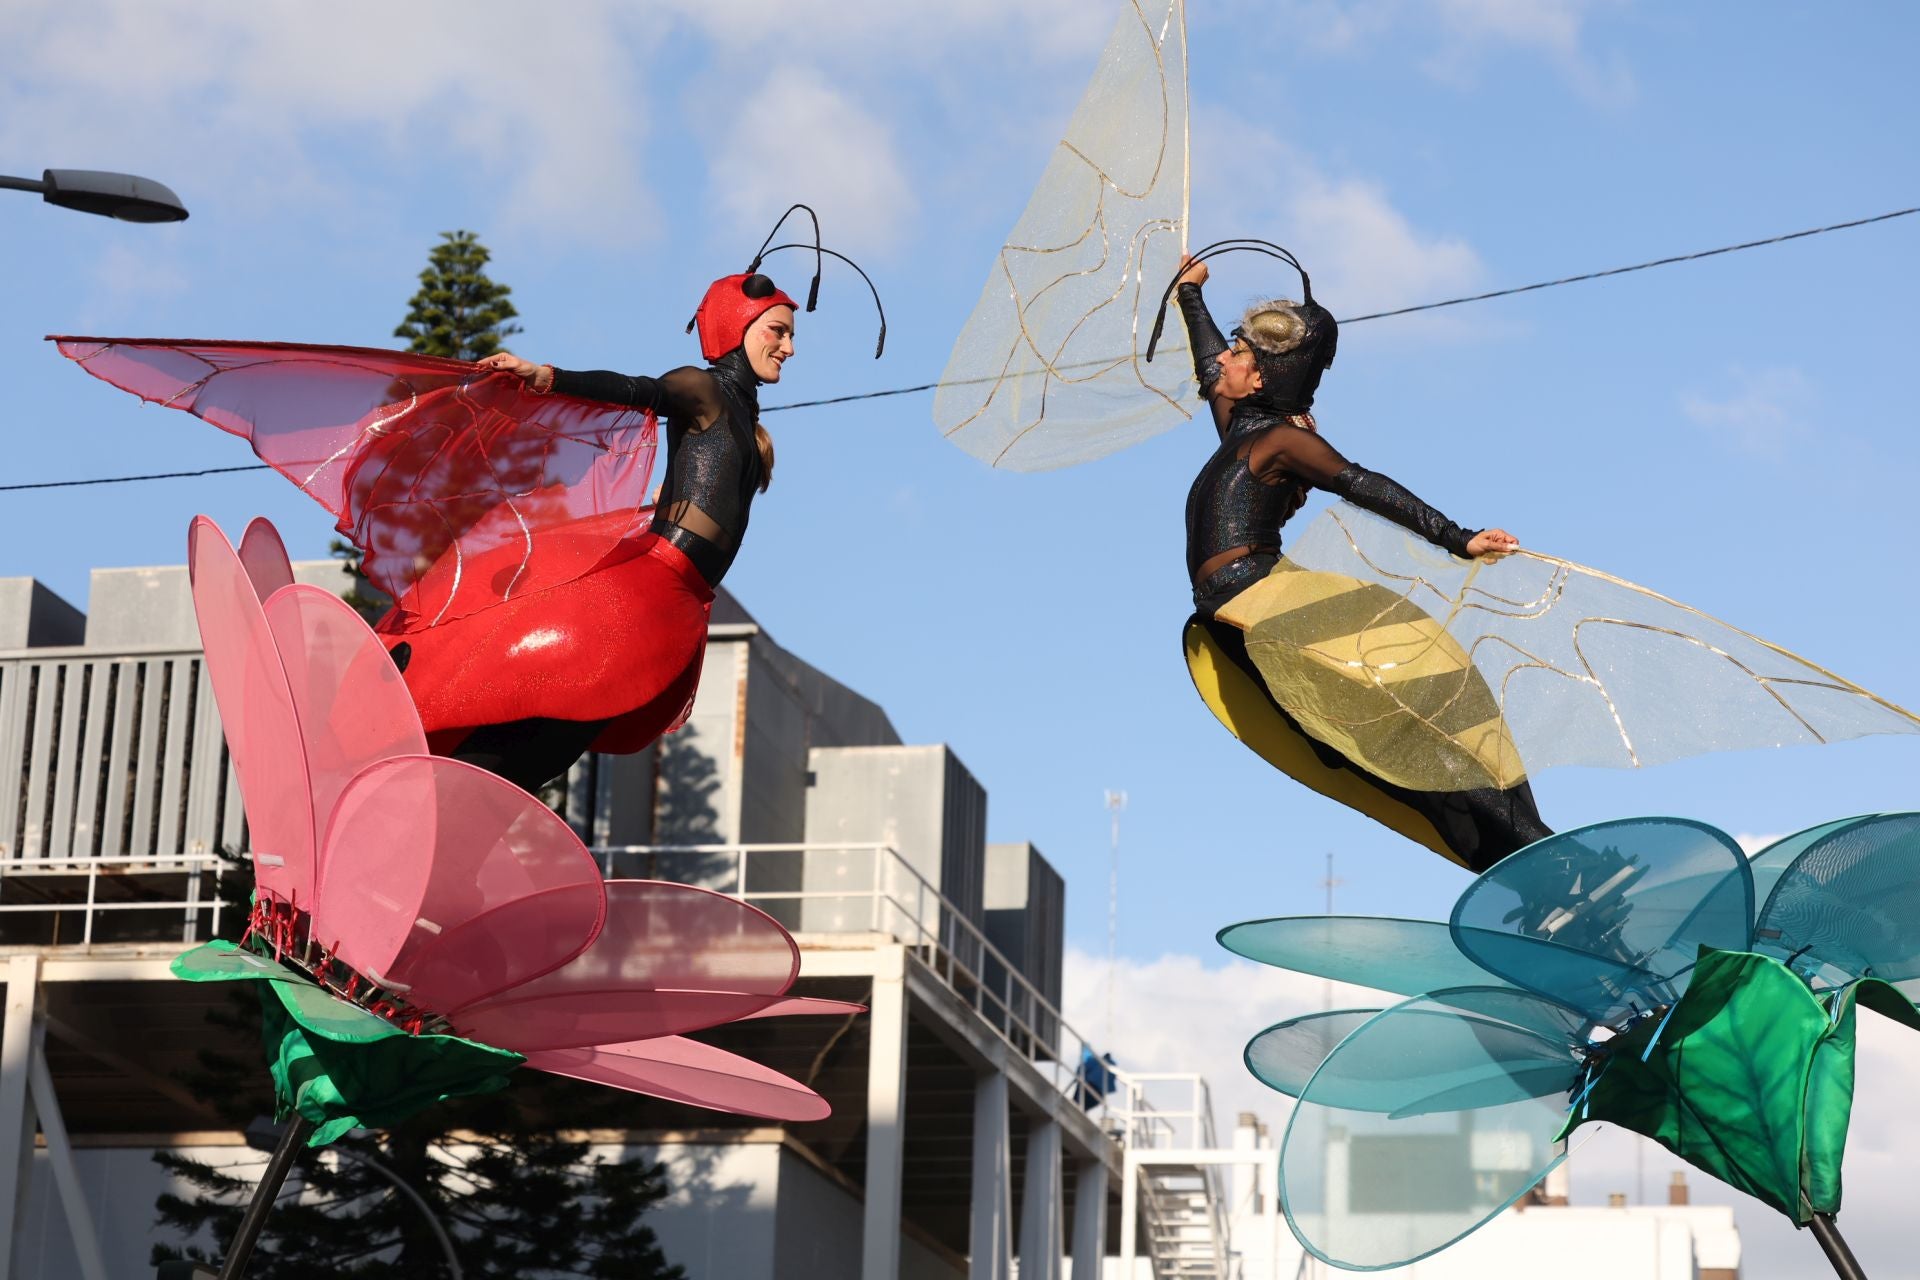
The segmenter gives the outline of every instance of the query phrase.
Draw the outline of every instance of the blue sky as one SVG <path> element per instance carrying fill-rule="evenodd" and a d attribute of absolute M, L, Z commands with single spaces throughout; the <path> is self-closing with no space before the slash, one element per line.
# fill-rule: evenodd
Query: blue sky
<path fill-rule="evenodd" d="M 566 365 L 653 372 L 694 358 L 682 326 L 707 279 L 743 265 L 773 212 L 800 198 L 819 208 L 829 244 L 857 256 L 879 282 L 892 321 L 887 359 L 871 361 L 872 315 L 857 279 L 833 276 L 770 403 L 931 381 L 1081 90 L 1113 18 L 1108 0 L 574 5 L 556 12 L 494 4 L 211 8 L 179 0 L 13 1 L 0 60 L 0 172 L 87 166 L 143 172 L 173 185 L 194 211 L 179 227 L 133 227 L 0 198 L 0 380 L 6 387 L 9 482 L 245 463 L 239 444 L 186 416 L 144 407 L 67 367 L 39 337 L 56 331 L 386 344 L 438 231 L 478 230 L 522 313 L 521 355 Z M 1347 315 L 1755 238 L 1915 204 L 1918 13 L 1906 6 L 1674 6 L 1611 0 L 1196 1 L 1193 16 L 1194 236 L 1267 235 L 1300 253 L 1324 302 Z M 993 473 L 939 440 L 921 395 L 771 416 L 780 469 L 729 584 L 781 643 L 885 705 L 909 741 L 947 740 L 989 789 L 992 838 L 1034 840 L 1068 877 L 1071 942 L 1105 951 L 1106 788 L 1127 789 L 1119 948 L 1134 966 L 1190 956 L 1217 965 L 1211 932 L 1234 918 L 1319 909 L 1325 854 L 1335 853 L 1343 911 L 1443 914 L 1466 875 L 1272 773 L 1222 731 L 1192 694 L 1181 660 L 1181 503 L 1212 435 L 1199 423 L 1092 466 L 1034 476 Z M 1684 266 L 1349 329 L 1317 405 L 1323 430 L 1351 457 L 1397 477 L 1466 525 L 1504 524 L 1531 545 L 1647 584 L 1796 650 L 1901 703 L 1920 704 L 1911 544 L 1920 452 L 1910 385 L 1920 217 Z M 1536 780 L 1545 817 L 1559 827 L 1633 813 L 1683 813 L 1750 835 L 1790 830 L 1844 813 L 1913 806 L 1920 740 L 1877 739 L 1838 746 L 1722 756 L 1632 774 L 1568 769 Z M 230 477 L 0 496 L 0 575 L 33 574 L 80 603 L 90 566 L 178 562 L 189 516 L 274 517 L 297 555 L 321 552 L 329 522 L 277 477 Z M 1242 256 L 1218 264 L 1216 307 L 1292 285 Z"/>

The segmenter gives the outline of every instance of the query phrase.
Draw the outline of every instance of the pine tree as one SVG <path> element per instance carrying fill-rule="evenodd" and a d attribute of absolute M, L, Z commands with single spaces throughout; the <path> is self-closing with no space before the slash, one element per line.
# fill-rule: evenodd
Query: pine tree
<path fill-rule="evenodd" d="M 478 360 L 499 350 L 503 339 L 522 330 L 510 322 L 518 313 L 508 298 L 510 287 L 490 279 L 485 270 L 491 254 L 472 231 L 461 230 L 441 233 L 441 242 L 430 251 L 429 266 L 420 273 L 421 286 L 410 301 L 408 315 L 393 335 L 407 339 L 412 352 L 466 360 Z"/>
<path fill-rule="evenodd" d="M 420 287 L 410 301 L 407 317 L 394 331 L 394 336 L 407 339 L 411 352 L 474 361 L 499 350 L 505 338 L 523 331 L 510 321 L 519 313 L 508 299 L 512 288 L 489 277 L 484 269 L 492 256 L 473 231 L 460 230 L 441 233 L 441 242 L 430 250 L 428 266 L 419 274 Z M 338 540 L 329 548 L 353 583 L 343 598 L 371 622 L 385 612 L 391 602 L 367 581 L 360 550 Z"/>

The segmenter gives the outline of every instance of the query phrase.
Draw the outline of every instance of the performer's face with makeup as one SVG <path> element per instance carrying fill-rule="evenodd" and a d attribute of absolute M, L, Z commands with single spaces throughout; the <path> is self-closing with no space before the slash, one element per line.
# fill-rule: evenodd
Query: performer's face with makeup
<path fill-rule="evenodd" d="M 764 383 L 778 383 L 783 363 L 794 354 L 794 310 L 783 305 L 771 308 L 763 314 L 748 328 L 742 345 L 755 375 Z"/>
<path fill-rule="evenodd" d="M 1230 348 L 1216 357 L 1220 375 L 1213 392 L 1214 396 L 1231 400 L 1241 399 L 1263 388 L 1263 379 L 1253 354 L 1243 339 L 1236 339 Z"/>

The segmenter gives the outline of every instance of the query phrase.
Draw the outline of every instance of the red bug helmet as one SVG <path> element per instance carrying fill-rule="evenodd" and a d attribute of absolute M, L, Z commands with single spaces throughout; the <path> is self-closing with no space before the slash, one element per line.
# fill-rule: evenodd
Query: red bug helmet
<path fill-rule="evenodd" d="M 878 359 L 884 350 L 887 323 L 877 290 L 865 273 L 849 257 L 819 245 L 818 222 L 809 206 L 795 203 L 781 216 L 744 273 L 723 277 L 710 285 L 687 328 L 688 333 L 698 327 L 703 356 L 711 363 L 740 347 L 750 326 L 772 307 L 784 305 L 799 312 L 801 306 L 758 271 L 763 259 L 782 250 L 805 250 L 805 244 L 770 245 L 789 215 L 803 209 L 813 221 L 815 266 L 805 310 L 811 312 L 816 308 L 820 286 L 820 267 L 825 256 L 832 256 L 853 268 L 867 283 L 881 320 L 875 354 Z"/>
<path fill-rule="evenodd" d="M 741 273 L 720 278 L 708 288 L 694 316 L 703 357 L 711 362 L 739 347 L 749 327 L 768 310 L 783 305 L 798 311 L 799 305 L 767 277 L 757 273 Z"/>

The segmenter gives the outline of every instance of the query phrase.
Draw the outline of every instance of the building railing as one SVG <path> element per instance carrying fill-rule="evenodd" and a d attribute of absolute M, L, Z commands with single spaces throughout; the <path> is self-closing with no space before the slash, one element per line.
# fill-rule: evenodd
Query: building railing
<path fill-rule="evenodd" d="M 96 857 L 0 863 L 0 946 L 41 948 L 177 942 L 188 945 L 219 935 L 227 905 L 221 893 L 221 879 L 235 870 L 232 864 L 210 853 L 155 857 Z"/>
<path fill-rule="evenodd" d="M 994 1033 L 1064 1096 L 1093 1115 L 1102 1128 L 1120 1141 L 1124 1130 L 1099 1077 L 1112 1074 L 1093 1045 L 1068 1024 L 1054 1003 L 987 939 L 984 931 L 892 846 L 875 843 L 824 844 L 770 843 L 738 845 L 596 847 L 593 851 L 609 876 L 654 878 L 694 884 L 733 896 L 762 909 L 795 934 L 870 933 L 907 945 L 947 988 L 973 1009 Z"/>
<path fill-rule="evenodd" d="M 1204 1077 L 1193 1073 L 1147 1073 L 1116 1070 L 1118 1085 L 1110 1111 L 1125 1124 L 1125 1146 L 1136 1149 L 1215 1149 L 1218 1145 L 1209 1088 Z"/>
<path fill-rule="evenodd" d="M 590 851 L 609 877 L 658 879 L 697 885 L 749 902 L 799 935 L 872 934 L 906 945 L 947 989 L 973 1010 L 998 1038 L 1075 1106 L 1082 1108 L 1117 1142 L 1134 1149 L 1212 1148 L 1216 1143 L 1210 1096 L 1201 1076 L 1131 1073 L 1106 1065 L 1095 1046 L 1068 1023 L 1057 1006 L 987 939 L 985 932 L 896 850 L 882 843 L 597 847 Z M 218 935 L 227 907 L 220 884 L 234 866 L 210 852 L 161 856 L 105 856 L 0 860 L 0 946 L 83 947 L 128 943 L 195 943 Z"/>

